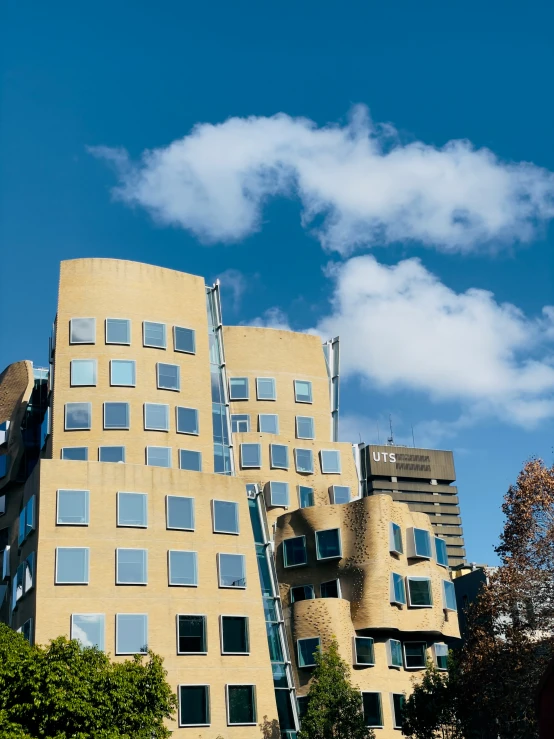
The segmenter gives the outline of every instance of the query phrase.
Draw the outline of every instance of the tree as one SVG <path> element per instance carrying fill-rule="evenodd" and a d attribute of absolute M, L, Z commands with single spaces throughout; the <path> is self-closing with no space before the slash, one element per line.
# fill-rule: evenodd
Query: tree
<path fill-rule="evenodd" d="M 404 704 L 403 713 L 403 733 L 416 739 L 464 739 L 457 713 L 457 675 L 456 666 L 452 655 L 449 656 L 449 672 L 440 671 L 429 661 L 422 679 L 414 687 L 413 691 Z"/>
<path fill-rule="evenodd" d="M 41 739 L 165 739 L 172 733 L 164 726 L 164 720 L 172 717 L 178 700 L 165 679 L 166 675 L 161 658 L 151 652 L 120 663 L 112 663 L 107 655 L 96 648 L 82 648 L 78 641 L 59 637 L 46 646 L 31 646 L 21 635 L 0 623 L 0 738 Z"/>
<path fill-rule="evenodd" d="M 349 667 L 340 657 L 337 643 L 334 639 L 324 653 L 319 648 L 315 655 L 316 666 L 308 695 L 306 713 L 302 720 L 302 724 L 298 739 L 374 739 L 374 732 L 365 725 L 360 692 L 351 685 L 349 678 Z"/>

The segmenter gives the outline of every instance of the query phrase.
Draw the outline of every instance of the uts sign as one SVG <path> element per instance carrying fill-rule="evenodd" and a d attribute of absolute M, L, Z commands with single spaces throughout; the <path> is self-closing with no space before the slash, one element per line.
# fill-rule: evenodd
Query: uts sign
<path fill-rule="evenodd" d="M 396 452 L 377 452 L 373 451 L 372 454 L 373 461 L 378 462 L 380 461 L 382 456 L 384 462 L 396 463 Z"/>

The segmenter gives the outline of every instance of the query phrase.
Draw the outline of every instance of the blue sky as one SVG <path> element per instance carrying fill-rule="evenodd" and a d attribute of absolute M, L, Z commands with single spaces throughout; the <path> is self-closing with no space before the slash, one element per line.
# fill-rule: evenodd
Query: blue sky
<path fill-rule="evenodd" d="M 188 3 L 173 2 L 20 3 L 10 0 L 4 6 L 1 157 L 1 366 L 24 357 L 44 365 L 56 298 L 58 262 L 71 257 L 98 256 L 140 260 L 223 280 L 225 320 L 341 333 L 344 353 L 342 395 L 343 434 L 373 442 L 385 438 L 390 413 L 398 441 L 410 443 L 413 424 L 417 443 L 454 449 L 468 554 L 472 561 L 494 562 L 493 547 L 502 524 L 501 497 L 526 459 L 535 454 L 552 463 L 554 420 L 552 371 L 553 313 L 542 309 L 554 303 L 552 94 L 554 7 L 548 2 L 374 2 Z M 174 176 L 184 158 L 196 176 L 185 183 Z M 140 159 L 146 149 L 158 151 L 157 159 Z"/>

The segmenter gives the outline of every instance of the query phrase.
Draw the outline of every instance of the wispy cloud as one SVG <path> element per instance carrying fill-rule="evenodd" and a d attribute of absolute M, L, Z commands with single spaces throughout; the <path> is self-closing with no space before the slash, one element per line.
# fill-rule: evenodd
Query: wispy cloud
<path fill-rule="evenodd" d="M 248 282 L 243 273 L 236 269 L 230 268 L 216 275 L 221 283 L 221 289 L 223 293 L 229 295 L 232 307 L 235 312 L 239 310 L 243 294 L 245 293 Z"/>

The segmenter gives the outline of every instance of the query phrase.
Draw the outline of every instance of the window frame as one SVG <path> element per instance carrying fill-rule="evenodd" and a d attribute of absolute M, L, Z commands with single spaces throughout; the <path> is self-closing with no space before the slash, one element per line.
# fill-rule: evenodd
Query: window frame
<path fill-rule="evenodd" d="M 207 614 L 197 614 L 185 613 L 187 614 L 178 613 L 176 616 L 176 655 L 208 655 L 208 641 L 207 618 Z M 205 650 L 201 651 L 189 652 L 180 650 L 180 635 L 179 630 L 180 618 L 185 618 L 187 617 L 203 619 L 203 627 L 204 633 L 203 638 Z"/>
<path fill-rule="evenodd" d="M 221 534 L 234 535 L 236 536 L 240 534 L 240 513 L 238 504 L 236 501 L 232 501 L 220 499 L 215 498 L 211 500 L 212 516 L 213 528 L 212 526 L 213 533 Z M 236 516 L 236 524 L 237 530 L 233 531 L 225 530 L 216 528 L 216 503 L 222 503 L 231 504 L 235 506 Z"/>
<path fill-rule="evenodd" d="M 321 449 L 319 453 L 321 470 L 322 474 L 342 474 L 342 463 L 341 459 L 340 450 L 326 449 Z M 325 469 L 324 456 L 325 453 L 329 453 L 336 454 L 338 459 L 338 470 L 328 471 Z"/>
<path fill-rule="evenodd" d="M 449 569 L 448 558 L 447 543 L 445 539 L 436 535 L 435 534 L 434 539 L 435 558 L 438 565 L 445 568 Z M 437 546 L 439 541 L 444 548 L 445 561 L 441 561 L 442 557 L 439 554 L 439 547 Z"/>
<path fill-rule="evenodd" d="M 155 431 L 166 432 L 166 433 L 170 431 L 170 423 L 169 419 L 170 413 L 170 408 L 169 404 L 165 403 L 159 403 L 143 402 L 143 413 L 144 431 Z M 148 424 L 147 417 L 147 408 L 154 406 L 160 408 L 166 408 L 166 427 L 164 428 L 157 427 Z"/>
<path fill-rule="evenodd" d="M 191 355 L 196 355 L 196 330 L 185 326 L 181 326 L 173 325 L 172 329 L 173 339 L 173 347 L 175 352 L 183 353 Z M 177 329 L 188 331 L 192 332 L 192 338 L 193 350 L 183 349 L 177 348 Z"/>
<path fill-rule="evenodd" d="M 153 321 L 143 320 L 142 325 L 143 347 L 160 349 L 167 350 L 167 327 L 166 323 L 161 322 L 157 321 Z M 163 346 L 155 344 L 147 343 L 146 338 L 146 324 L 150 324 L 154 325 L 163 326 Z"/>
<path fill-rule="evenodd" d="M 352 502 L 352 491 L 350 486 L 344 485 L 331 485 L 329 489 L 330 493 L 331 504 L 336 505 L 341 505 L 346 504 Z M 349 498 L 347 501 L 339 502 L 336 501 L 336 496 L 335 489 L 338 488 L 347 488 L 349 492 Z"/>
<path fill-rule="evenodd" d="M 130 359 L 115 358 L 110 360 L 110 373 L 109 377 L 110 381 L 110 387 L 136 387 L 136 360 Z M 113 376 L 113 366 L 118 363 L 132 364 L 132 382 L 128 383 L 115 382 Z"/>
<path fill-rule="evenodd" d="M 324 529 L 314 531 L 315 539 L 316 557 L 317 561 L 321 561 L 336 560 L 342 559 L 343 555 L 342 550 L 342 542 L 341 531 L 340 527 L 331 527 Z M 339 546 L 340 554 L 329 557 L 321 557 L 319 549 L 319 539 L 318 534 L 327 531 L 338 531 L 339 539 Z"/>
<path fill-rule="evenodd" d="M 273 402 L 277 400 L 276 381 L 274 377 L 255 377 L 256 389 L 256 401 L 266 401 Z M 260 397 L 260 381 L 271 381 L 272 385 L 272 397 Z"/>
<path fill-rule="evenodd" d="M 397 717 L 396 711 L 395 700 L 394 701 L 395 696 L 401 697 L 405 703 L 406 699 L 406 695 L 403 693 L 390 692 L 391 712 L 393 727 L 393 729 L 402 729 L 402 717 Z"/>
<path fill-rule="evenodd" d="M 389 668 L 398 669 L 403 669 L 405 664 L 404 659 L 404 653 L 401 639 L 388 638 L 386 641 L 387 662 Z M 392 644 L 393 642 L 399 645 L 400 653 L 400 664 L 395 664 L 394 661 Z"/>
<path fill-rule="evenodd" d="M 314 507 L 315 503 L 315 499 L 314 488 L 310 486 L 301 485 L 297 485 L 297 491 L 299 504 L 299 508 L 301 509 L 310 507 Z M 311 490 L 312 501 L 311 505 L 305 506 L 302 505 L 302 489 Z"/>
<path fill-rule="evenodd" d="M 70 387 L 96 387 L 98 380 L 98 363 L 96 358 L 76 358 L 70 360 Z M 74 382 L 73 375 L 73 366 L 79 364 L 86 364 L 84 363 L 93 365 L 93 381 L 84 383 Z"/>
<path fill-rule="evenodd" d="M 306 440 L 315 440 L 315 418 L 310 416 L 295 416 L 295 424 L 296 438 Z M 299 428 L 299 419 L 310 419 L 311 423 L 312 431 L 310 436 L 304 436 L 300 435 Z"/>
<path fill-rule="evenodd" d="M 198 409 L 186 406 L 175 406 L 175 415 L 176 433 L 195 436 L 199 436 L 199 413 Z M 195 415 L 196 423 L 196 430 L 192 431 L 186 431 L 179 428 L 179 409 L 190 411 L 194 411 Z"/>
<path fill-rule="evenodd" d="M 409 640 L 402 643 L 404 662 L 404 670 L 422 670 L 426 669 L 427 665 L 427 642 L 414 640 Z M 424 646 L 423 655 L 424 659 L 423 660 L 424 664 L 420 666 L 407 666 L 406 645 L 409 644 L 419 644 Z"/>
<path fill-rule="evenodd" d="M 312 381 L 295 379 L 294 381 L 294 392 L 295 402 L 298 403 L 309 404 L 313 404 L 313 385 Z M 298 397 L 297 387 L 297 383 L 305 383 L 309 384 L 310 388 L 310 400 L 299 400 Z"/>
<path fill-rule="evenodd" d="M 404 553 L 403 546 L 402 529 L 400 525 L 392 521 L 389 524 L 389 552 L 395 554 L 400 555 Z M 400 547 L 397 546 L 396 535 L 394 534 L 398 531 L 400 539 Z"/>
<path fill-rule="evenodd" d="M 159 467 L 163 469 L 167 469 L 172 468 L 172 447 L 153 445 L 146 445 L 146 466 Z M 153 465 L 149 463 L 149 449 L 163 449 L 168 451 L 169 465 Z"/>
<path fill-rule="evenodd" d="M 405 580 L 403 575 L 394 571 L 391 571 L 390 576 L 390 603 L 396 605 L 403 606 L 407 606 L 407 590 Z M 402 601 L 397 598 L 395 583 L 395 576 L 398 582 L 401 582 L 403 592 L 404 600 Z"/>
<path fill-rule="evenodd" d="M 144 654 L 147 652 L 141 651 L 124 652 L 119 649 L 119 644 L 118 639 L 120 630 L 119 617 L 124 616 L 140 616 L 144 619 L 146 640 L 146 644 L 144 645 L 148 650 L 149 644 L 149 633 L 148 613 L 117 613 L 116 611 L 115 618 L 116 631 L 115 636 L 115 655 L 123 655 Z"/>
<path fill-rule="evenodd" d="M 228 682 L 225 686 L 226 700 L 226 708 L 227 726 L 257 726 L 257 704 L 256 685 L 249 683 L 234 683 L 230 684 Z M 252 689 L 253 703 L 253 721 L 245 722 L 235 722 L 231 723 L 230 716 L 230 707 L 229 688 L 232 687 L 248 687 Z"/>
<path fill-rule="evenodd" d="M 238 614 L 220 614 L 219 619 L 220 644 L 221 654 L 223 656 L 247 656 L 251 654 L 249 619 L 248 615 Z M 247 651 L 241 652 L 230 652 L 224 650 L 224 633 L 223 620 L 226 618 L 240 618 L 245 620 L 245 627 Z"/>
<path fill-rule="evenodd" d="M 364 694 L 379 695 L 379 702 L 380 724 L 372 724 L 366 723 L 365 725 L 369 728 L 384 728 L 383 705 L 381 692 L 377 691 L 371 691 L 361 690 L 362 698 L 362 712 L 364 716 L 364 722 L 365 720 L 365 713 L 363 699 Z"/>
<path fill-rule="evenodd" d="M 457 613 L 457 602 L 454 582 L 443 578 L 442 581 L 442 588 L 443 610 L 448 612 Z M 448 596 L 447 591 L 450 591 L 454 602 L 454 607 L 448 604 Z"/>
<path fill-rule="evenodd" d="M 171 494 L 168 494 L 165 496 L 166 500 L 166 530 L 191 531 L 195 531 L 195 499 L 190 496 L 175 495 Z M 191 507 L 192 513 L 192 528 L 185 527 L 185 528 L 182 527 L 170 526 L 169 521 L 169 498 L 185 499 L 193 502 Z"/>
<path fill-rule="evenodd" d="M 90 525 L 90 491 L 85 489 L 81 490 L 62 488 L 56 490 L 56 526 L 76 526 L 85 527 Z M 80 523 L 75 523 L 60 521 L 60 493 L 85 493 L 86 522 Z"/>
<path fill-rule="evenodd" d="M 321 636 L 314 636 L 312 637 L 305 637 L 296 639 L 296 647 L 297 669 L 309 669 L 315 667 L 316 665 L 315 661 L 309 664 L 301 664 L 301 660 L 300 657 L 301 653 L 299 647 L 300 642 L 311 640 L 318 640 L 318 645 L 321 651 Z M 315 654 L 317 648 L 313 650 L 312 656 Z"/>
<path fill-rule="evenodd" d="M 123 445 L 102 445 L 98 447 L 98 461 L 104 463 L 125 463 L 126 457 L 126 447 Z M 123 449 L 123 459 L 116 462 L 104 460 L 101 459 L 101 449 Z"/>
<path fill-rule="evenodd" d="M 173 392 L 181 392 L 181 375 L 180 370 L 181 368 L 179 364 L 172 363 L 168 362 L 156 362 L 156 388 L 160 390 L 165 390 Z M 177 387 L 171 387 L 160 384 L 160 366 L 172 367 L 177 368 Z"/>
<path fill-rule="evenodd" d="M 236 377 L 229 377 L 228 382 L 228 388 L 229 400 L 234 402 L 235 401 L 249 400 L 249 390 L 250 392 L 249 383 L 249 378 L 242 376 L 238 376 Z M 246 395 L 238 396 L 233 395 L 233 387 L 232 380 L 246 380 Z"/>
<path fill-rule="evenodd" d="M 433 534 L 426 529 L 418 527 L 410 527 L 408 530 L 408 545 L 407 557 L 413 559 L 428 560 L 432 559 L 433 548 L 431 540 Z M 428 555 L 419 553 L 416 542 L 416 531 L 423 532 L 426 534 L 428 545 Z"/>
<path fill-rule="evenodd" d="M 295 471 L 299 474 L 314 474 L 315 470 L 313 450 L 308 448 L 296 448 L 295 446 L 294 451 Z M 300 469 L 298 461 L 298 452 L 305 453 L 309 455 L 311 463 L 310 469 Z"/>
<path fill-rule="evenodd" d="M 432 644 L 433 661 L 436 669 L 443 672 L 448 671 L 448 660 L 449 652 L 448 645 L 444 642 L 436 642 Z M 440 666 L 439 658 L 446 658 L 445 666 Z M 437 647 L 441 647 L 441 651 L 445 651 L 445 654 L 439 654 L 437 648 Z"/>
<path fill-rule="evenodd" d="M 88 461 L 88 447 L 62 447 L 60 452 L 60 456 L 61 460 L 70 461 Z M 84 450 L 85 452 L 84 458 L 80 459 L 72 459 L 69 457 L 65 457 L 64 454 L 65 450 L 76 450 L 74 449 Z"/>
<path fill-rule="evenodd" d="M 353 660 L 353 665 L 357 666 L 368 667 L 375 666 L 375 641 L 373 637 L 366 636 L 355 634 L 352 638 Z M 372 662 L 360 662 L 358 658 L 357 643 L 359 639 L 370 640 L 371 644 Z"/>
<path fill-rule="evenodd" d="M 92 402 L 88 401 L 79 401 L 71 402 L 72 401 L 64 403 L 64 431 L 70 431 L 68 432 L 91 430 L 92 426 Z M 81 426 L 72 428 L 68 427 L 67 422 L 68 407 L 71 406 L 76 406 L 74 405 L 88 406 L 88 414 L 89 418 L 87 426 Z"/>
<path fill-rule="evenodd" d="M 74 619 L 77 615 L 77 617 L 88 616 L 92 616 L 101 617 L 102 623 L 102 646 L 96 645 L 101 651 L 105 651 L 105 638 L 106 622 L 105 613 L 73 613 L 73 611 L 70 615 L 70 639 L 75 639 L 79 641 L 78 637 L 74 636 Z"/>
<path fill-rule="evenodd" d="M 274 508 L 279 507 L 286 509 L 290 507 L 290 484 L 286 481 L 269 481 L 269 505 Z M 274 485 L 286 485 L 286 503 L 279 502 L 275 502 L 273 498 L 274 492 Z"/>
<path fill-rule="evenodd" d="M 327 599 L 335 597 L 333 596 L 322 595 L 322 586 L 327 585 L 335 581 L 337 585 L 337 594 L 336 598 L 341 599 L 342 597 L 342 591 L 339 577 L 332 579 L 321 582 L 319 586 L 320 590 L 320 598 L 325 598 Z"/>
<path fill-rule="evenodd" d="M 172 549 L 168 549 L 167 560 L 168 582 L 168 587 L 189 587 L 194 588 L 198 587 L 199 576 L 198 573 L 198 551 L 194 550 Z M 195 583 L 184 583 L 172 582 L 172 570 L 171 565 L 172 557 L 170 556 L 174 553 L 182 553 L 193 554 L 194 568 L 194 575 Z"/>
<path fill-rule="evenodd" d="M 250 430 L 250 414 L 231 414 L 231 433 L 248 433 Z M 239 428 L 235 430 L 233 428 L 233 423 L 240 424 L 245 423 L 247 427 L 244 431 Z M 241 417 L 239 421 L 235 421 L 234 419 L 239 416 Z"/>
<path fill-rule="evenodd" d="M 270 456 L 270 469 L 277 469 L 288 470 L 290 466 L 289 447 L 285 444 L 275 444 L 271 443 L 269 446 Z M 273 447 L 281 447 L 286 449 L 286 466 L 274 463 L 273 454 Z"/>
<path fill-rule="evenodd" d="M 202 452 L 197 450 L 188 449 L 184 449 L 178 448 L 178 454 L 179 470 L 185 471 L 202 472 L 203 461 L 202 456 Z M 198 469 L 192 469 L 189 467 L 184 467 L 182 463 L 182 454 L 183 452 L 196 455 L 195 458 L 199 460 Z"/>
<path fill-rule="evenodd" d="M 187 683 L 185 684 L 180 684 L 177 686 L 178 692 L 178 724 L 179 728 L 183 728 L 204 727 L 211 726 L 210 684 L 204 683 L 197 683 L 193 684 Z M 188 687 L 201 687 L 205 688 L 206 704 L 206 713 L 207 723 L 193 724 L 182 723 L 181 716 L 181 704 L 182 702 L 181 689 Z"/>
<path fill-rule="evenodd" d="M 217 552 L 217 569 L 218 587 L 224 589 L 241 590 L 245 590 L 247 586 L 246 558 L 244 554 L 232 552 Z M 226 556 L 241 557 L 243 565 L 243 573 L 244 585 L 226 585 L 222 584 L 221 579 L 222 572 L 221 569 L 221 555 Z"/>
<path fill-rule="evenodd" d="M 308 556 L 306 542 L 306 535 L 300 535 L 298 536 L 288 537 L 282 540 L 282 553 L 283 567 L 286 569 L 290 569 L 292 568 L 306 566 L 308 561 Z M 286 549 L 285 543 L 289 541 L 295 540 L 296 539 L 302 539 L 304 542 L 304 549 L 305 561 L 300 563 L 291 564 L 287 564 Z"/>
<path fill-rule="evenodd" d="M 432 578 L 429 576 L 418 576 L 410 575 L 406 577 L 406 589 L 407 603 L 408 607 L 413 608 L 433 608 L 433 597 Z M 411 593 L 409 585 L 410 581 L 427 581 L 429 585 L 430 603 L 425 605 L 412 604 L 411 599 Z"/>
<path fill-rule="evenodd" d="M 146 586 L 148 583 L 148 549 L 137 547 L 116 547 L 116 573 L 115 584 L 119 586 Z M 138 581 L 120 581 L 119 564 L 119 557 L 120 551 L 125 551 L 142 552 L 143 554 L 144 579 L 142 582 Z"/>
<path fill-rule="evenodd" d="M 110 317 L 106 317 L 105 322 L 105 345 L 114 345 L 131 346 L 132 326 L 131 319 Z M 128 341 L 124 342 L 118 341 L 110 341 L 108 338 L 108 321 L 126 321 L 128 328 Z"/>
<path fill-rule="evenodd" d="M 259 413 L 258 416 L 258 429 L 259 433 L 265 433 L 273 435 L 279 435 L 279 414 Z M 275 418 L 275 431 L 267 431 L 262 428 L 262 419 L 267 418 Z"/>
<path fill-rule="evenodd" d="M 315 600 L 316 596 L 315 595 L 315 587 L 311 584 L 306 584 L 302 585 L 295 585 L 290 587 L 289 592 L 289 601 L 291 605 L 296 602 L 300 602 L 304 600 Z M 300 588 L 311 588 L 312 597 L 306 598 L 295 599 L 292 594 L 294 590 Z"/>
<path fill-rule="evenodd" d="M 55 547 L 55 585 L 88 585 L 90 581 L 90 547 L 61 546 L 63 547 Z M 59 550 L 67 550 L 69 549 L 73 550 L 76 549 L 82 550 L 86 552 L 85 565 L 85 579 L 80 581 L 59 581 Z"/>
<path fill-rule="evenodd" d="M 240 444 L 240 465 L 241 469 L 258 469 L 262 467 L 262 457 L 261 444 L 256 442 L 246 442 Z M 245 464 L 243 457 L 243 448 L 246 446 L 256 446 L 258 449 L 258 464 Z"/>
<path fill-rule="evenodd" d="M 103 430 L 111 431 L 126 430 L 130 430 L 130 403 L 127 401 L 104 401 L 103 404 Z M 106 426 L 106 407 L 112 405 L 126 405 L 126 414 L 127 416 L 126 425 L 112 426 L 114 425 Z"/>
<path fill-rule="evenodd" d="M 70 319 L 69 324 L 69 345 L 83 345 L 85 344 L 92 345 L 96 344 L 96 317 L 75 317 Z M 73 321 L 79 321 L 81 320 L 88 320 L 93 321 L 93 340 L 79 341 L 73 340 L 72 336 L 73 328 Z"/>
<path fill-rule="evenodd" d="M 116 528 L 139 528 L 143 529 L 148 528 L 148 494 L 146 493 L 131 491 L 117 491 L 116 498 Z M 120 496 L 124 496 L 126 495 L 140 495 L 143 499 L 144 515 L 145 523 L 138 524 L 120 523 Z"/>

